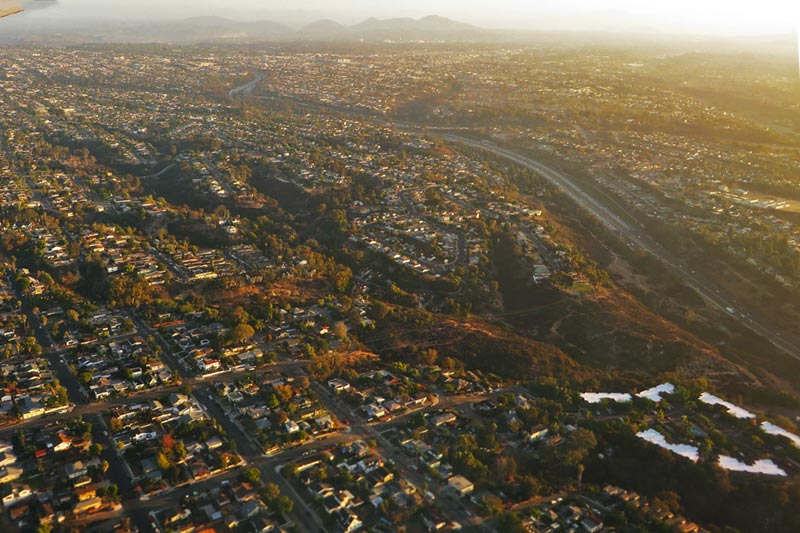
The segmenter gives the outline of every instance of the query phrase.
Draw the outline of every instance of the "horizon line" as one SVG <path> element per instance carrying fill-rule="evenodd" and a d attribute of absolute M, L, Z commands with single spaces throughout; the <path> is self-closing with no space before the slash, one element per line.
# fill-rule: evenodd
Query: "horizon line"
<path fill-rule="evenodd" d="M 271 22 L 280 24 L 294 30 L 299 31 L 316 22 L 329 21 L 339 24 L 346 28 L 351 28 L 369 20 L 385 21 L 398 20 L 413 20 L 418 22 L 430 18 L 438 18 L 491 32 L 546 32 L 624 34 L 655 34 L 665 36 L 710 37 L 759 37 L 782 36 L 793 34 L 800 40 L 800 23 L 797 28 L 790 24 L 784 28 L 776 27 L 770 28 L 766 27 L 749 29 L 739 27 L 704 29 L 700 27 L 688 27 L 682 28 L 671 25 L 664 28 L 659 27 L 656 20 L 641 19 L 628 12 L 619 12 L 629 16 L 622 19 L 616 28 L 606 24 L 599 27 L 580 27 L 590 23 L 592 14 L 608 13 L 605 11 L 595 11 L 591 13 L 572 13 L 580 15 L 582 22 L 576 28 L 557 23 L 557 19 L 567 18 L 568 14 L 560 14 L 555 21 L 551 12 L 539 25 L 529 24 L 522 26 L 506 25 L 502 23 L 486 25 L 436 13 L 418 16 L 390 16 L 378 17 L 373 15 L 360 18 L 356 22 L 343 20 L 342 16 L 307 15 L 303 17 L 293 16 L 294 21 L 287 20 L 286 14 L 277 17 L 278 13 L 249 16 L 242 14 L 228 15 L 213 13 L 188 14 L 184 16 L 141 16 L 131 17 L 95 15 L 83 16 L 52 16 L 53 10 L 25 10 L 10 19 L 30 23 L 66 23 L 76 25 L 82 22 L 88 23 L 107 22 L 128 23 L 147 22 L 178 22 L 196 19 L 216 19 L 239 23 Z M 0 20 L 0 24 L 9 24 L 5 18 Z M 298 22 L 298 18 L 305 18 L 304 22 Z M 547 19 L 554 23 L 548 24 Z"/>

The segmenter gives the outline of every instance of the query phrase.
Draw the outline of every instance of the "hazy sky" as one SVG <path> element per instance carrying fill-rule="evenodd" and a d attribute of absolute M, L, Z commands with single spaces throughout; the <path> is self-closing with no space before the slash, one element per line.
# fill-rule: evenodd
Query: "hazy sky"
<path fill-rule="evenodd" d="M 250 18 L 254 16 L 277 19 L 298 24 L 323 17 L 332 18 L 345 23 L 354 22 L 368 17 L 421 16 L 436 14 L 489 27 L 524 27 L 562 29 L 587 29 L 587 24 L 598 29 L 618 29 L 633 22 L 640 27 L 660 28 L 669 31 L 756 33 L 796 30 L 800 24 L 800 0 L 402 0 L 246 0 L 59 0 L 57 6 L 28 13 L 29 17 L 53 18 L 70 15 L 90 18 L 171 18 L 201 15 L 223 15 L 233 18 Z"/>

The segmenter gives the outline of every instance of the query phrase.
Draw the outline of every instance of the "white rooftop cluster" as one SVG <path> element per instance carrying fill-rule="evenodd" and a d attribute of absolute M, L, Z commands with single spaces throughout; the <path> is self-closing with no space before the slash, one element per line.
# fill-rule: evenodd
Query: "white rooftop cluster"
<path fill-rule="evenodd" d="M 725 470 L 758 474 L 772 475 L 786 477 L 788 474 L 771 460 L 767 459 L 757 460 L 753 464 L 749 465 L 729 456 L 720 455 L 718 458 L 718 465 Z"/>
<path fill-rule="evenodd" d="M 630 393 L 586 392 L 580 395 L 587 403 L 599 403 L 605 400 L 610 400 L 623 403 L 632 401 L 633 397 Z M 669 383 L 663 383 L 663 384 L 647 389 L 636 394 L 637 397 L 649 399 L 657 403 L 663 399 L 661 394 L 669 394 L 674 392 L 675 388 L 673 384 Z"/>
<path fill-rule="evenodd" d="M 756 415 L 746 410 L 709 393 L 702 393 L 699 398 L 702 402 L 711 405 L 722 405 L 727 409 L 728 413 L 740 419 L 755 419 Z M 773 435 L 782 436 L 790 440 L 796 447 L 800 448 L 800 436 L 790 432 L 768 421 L 763 421 L 759 426 L 765 433 Z"/>
<path fill-rule="evenodd" d="M 637 396 L 641 398 L 646 398 L 658 404 L 662 399 L 662 394 L 672 394 L 675 389 L 674 385 L 670 383 L 664 383 L 657 386 L 645 390 L 638 393 Z"/>
<path fill-rule="evenodd" d="M 632 396 L 627 393 L 597 393 L 587 392 L 580 395 L 587 403 L 599 403 L 606 399 L 618 402 L 629 402 L 632 400 Z"/>
<path fill-rule="evenodd" d="M 748 411 L 707 392 L 703 392 L 699 397 L 699 400 L 704 403 L 711 405 L 722 405 L 727 409 L 728 413 L 737 418 L 742 419 L 752 419 L 756 417 L 756 415 Z"/>
<path fill-rule="evenodd" d="M 731 471 L 780 476 L 787 476 L 785 471 L 769 459 L 758 460 L 751 464 L 744 463 L 733 457 L 720 455 L 717 460 L 717 464 L 723 469 Z M 673 444 L 668 442 L 665 436 L 655 429 L 648 429 L 637 433 L 637 437 L 660 447 L 668 450 L 695 463 L 699 460 L 699 448 L 688 444 Z M 707 392 L 703 392 L 699 397 L 700 401 L 709 405 L 722 405 L 729 414 L 739 419 L 755 419 L 756 415 L 736 405 Z M 623 393 L 585 392 L 580 395 L 583 400 L 589 403 L 599 403 L 606 399 L 617 402 L 630 402 L 634 398 L 630 393 Z M 670 383 L 663 383 L 637 393 L 636 397 L 645 398 L 657 403 L 663 400 L 663 394 L 673 394 L 676 388 Z M 770 422 L 764 421 L 760 426 L 763 431 L 769 434 L 782 436 L 790 440 L 796 447 L 800 448 L 800 436 L 790 432 Z"/>
<path fill-rule="evenodd" d="M 735 458 L 723 455 L 720 455 L 717 460 L 717 464 L 722 468 L 729 471 L 778 476 L 786 477 L 787 473 L 770 459 L 760 459 L 751 464 L 745 463 Z M 696 463 L 699 459 L 699 449 L 694 446 L 686 444 L 675 444 L 669 443 L 661 433 L 653 429 L 648 430 L 637 433 L 637 436 L 642 439 L 690 460 Z"/>
<path fill-rule="evenodd" d="M 768 421 L 763 421 L 760 427 L 767 434 L 782 436 L 792 441 L 792 442 L 796 447 L 800 448 L 800 436 L 790 432 Z"/>
<path fill-rule="evenodd" d="M 670 444 L 661 433 L 653 429 L 648 429 L 648 430 L 637 433 L 638 437 L 646 441 L 668 450 L 676 454 L 695 462 L 699 461 L 699 450 L 697 447 L 686 444 Z"/>

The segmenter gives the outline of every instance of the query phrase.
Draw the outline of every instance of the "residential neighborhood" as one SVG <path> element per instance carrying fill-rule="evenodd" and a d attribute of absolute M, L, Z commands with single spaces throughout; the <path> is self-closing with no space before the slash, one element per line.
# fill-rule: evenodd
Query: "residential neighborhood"
<path fill-rule="evenodd" d="M 745 76 L 733 65 L 665 51 L 586 47 L 580 55 L 557 47 L 428 42 L 235 44 L 227 43 L 41 46 L 0 44 L 0 153 L 0 531 L 48 533 L 407 532 L 796 532 L 800 491 L 800 402 L 796 393 L 796 290 L 800 271 L 796 149 L 774 130 L 704 99 L 707 76 Z M 689 83 L 655 88 L 663 68 Z"/>

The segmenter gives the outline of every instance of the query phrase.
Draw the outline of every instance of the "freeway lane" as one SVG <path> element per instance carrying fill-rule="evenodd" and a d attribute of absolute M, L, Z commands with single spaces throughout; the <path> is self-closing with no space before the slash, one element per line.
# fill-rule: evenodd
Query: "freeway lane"
<path fill-rule="evenodd" d="M 266 74 L 258 72 L 256 78 L 242 85 L 230 90 L 228 94 L 229 98 L 242 94 L 248 95 L 253 91 L 258 84 L 266 78 Z"/>
<path fill-rule="evenodd" d="M 797 334 L 778 330 L 767 318 L 749 310 L 744 317 L 740 311 L 730 312 L 729 309 L 735 309 L 739 304 L 717 284 L 703 276 L 692 271 L 691 267 L 673 255 L 651 237 L 645 234 L 643 227 L 637 227 L 623 220 L 607 207 L 580 187 L 565 174 L 541 163 L 491 143 L 480 142 L 454 134 L 442 134 L 441 137 L 451 142 L 465 145 L 490 152 L 538 173 L 558 188 L 579 205 L 586 209 L 612 230 L 657 258 L 675 274 L 713 306 L 737 320 L 746 327 L 770 341 L 774 346 L 795 359 L 800 360 L 800 338 Z"/>

